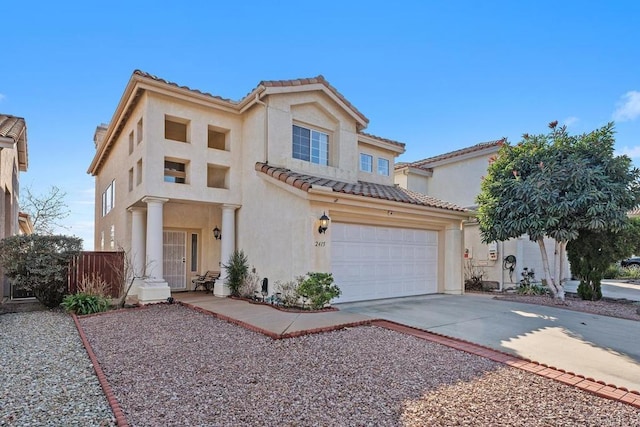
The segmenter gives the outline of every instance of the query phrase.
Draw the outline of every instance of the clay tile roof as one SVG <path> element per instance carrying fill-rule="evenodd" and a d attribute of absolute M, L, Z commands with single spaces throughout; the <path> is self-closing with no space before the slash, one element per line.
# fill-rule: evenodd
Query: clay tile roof
<path fill-rule="evenodd" d="M 203 95 L 219 100 L 235 104 L 239 103 L 230 99 L 214 95 L 207 92 L 203 92 L 199 90 L 190 88 L 186 86 L 182 86 L 170 81 L 161 78 L 146 72 L 136 69 L 133 74 L 143 77 L 152 79 L 159 82 L 179 88 L 187 90 L 194 93 Z"/>
<path fill-rule="evenodd" d="M 406 147 L 404 143 L 389 139 L 381 137 L 361 131 L 357 133 L 366 136 L 385 142 L 402 147 Z"/>
<path fill-rule="evenodd" d="M 498 140 L 480 143 L 475 145 L 443 154 L 409 163 L 400 163 L 396 164 L 395 169 L 401 169 L 408 166 L 411 167 L 423 168 L 427 169 L 433 163 L 482 150 L 487 148 L 498 147 L 506 143 L 506 138 Z"/>
<path fill-rule="evenodd" d="M 294 187 L 302 190 L 307 191 L 315 185 L 332 188 L 334 192 L 361 196 L 417 205 L 463 212 L 468 210 L 454 204 L 392 185 L 384 185 L 360 181 L 356 183 L 349 183 L 341 181 L 294 172 L 285 168 L 271 166 L 264 163 L 258 162 L 255 166 L 255 170 Z"/>
<path fill-rule="evenodd" d="M 4 114 L 0 114 L 0 137 L 10 138 L 17 142 L 23 133 L 26 127 L 25 120 L 22 118 Z"/>
<path fill-rule="evenodd" d="M 637 206 L 626 213 L 630 216 L 640 216 L 640 206 Z"/>
<path fill-rule="evenodd" d="M 278 80 L 268 81 L 270 80 L 261 81 L 258 86 L 271 87 L 277 87 L 298 86 L 316 84 L 322 84 L 326 87 L 342 101 L 346 105 L 351 109 L 362 119 L 367 123 L 370 121 L 334 87 L 321 75 L 318 76 L 310 78 L 302 78 L 286 80 Z"/>

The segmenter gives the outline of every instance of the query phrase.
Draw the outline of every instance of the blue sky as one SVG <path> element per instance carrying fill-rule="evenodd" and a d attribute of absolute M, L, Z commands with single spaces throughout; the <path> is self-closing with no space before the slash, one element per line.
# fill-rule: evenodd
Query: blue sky
<path fill-rule="evenodd" d="M 630 155 L 640 166 L 640 46 L 637 26 L 640 2 L 634 1 L 343 1 L 307 2 L 294 1 L 240 2 L 192 1 L 174 2 L 121 1 L 103 2 L 32 2 L 14 2 L 3 18 L 4 63 L 0 71 L 0 112 L 25 117 L 28 128 L 29 170 L 21 175 L 21 184 L 42 195 L 53 184 L 63 189 L 72 214 L 66 219 L 67 232 L 83 238 L 87 249 L 93 249 L 94 179 L 86 173 L 94 153 L 92 138 L 97 124 L 109 122 L 133 69 L 140 69 L 176 83 L 232 99 L 240 99 L 261 81 L 322 75 L 371 120 L 367 132 L 406 143 L 406 153 L 397 160 L 410 161 L 505 137 L 515 144 L 523 133 L 543 133 L 551 120 L 567 124 L 572 134 L 590 131 L 615 119 L 618 151 Z"/>

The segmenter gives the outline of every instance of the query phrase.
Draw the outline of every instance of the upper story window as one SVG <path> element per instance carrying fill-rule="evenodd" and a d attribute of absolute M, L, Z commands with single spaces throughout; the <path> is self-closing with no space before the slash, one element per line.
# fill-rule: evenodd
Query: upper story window
<path fill-rule="evenodd" d="M 165 116 L 165 139 L 183 142 L 188 142 L 188 126 L 189 122 L 186 120 L 172 117 L 168 116 Z"/>
<path fill-rule="evenodd" d="M 165 159 L 164 164 L 164 181 L 167 182 L 183 184 L 186 183 L 186 163 L 181 161 L 169 160 Z"/>
<path fill-rule="evenodd" d="M 328 165 L 329 149 L 329 138 L 328 134 L 294 125 L 293 126 L 293 158 L 302 160 L 321 165 Z"/>
<path fill-rule="evenodd" d="M 138 144 L 142 141 L 143 137 L 143 120 L 141 117 L 137 124 L 136 130 L 137 142 Z"/>
<path fill-rule="evenodd" d="M 209 126 L 208 129 L 208 148 L 216 149 L 221 150 L 227 150 L 226 141 L 227 137 L 227 133 L 219 129 Z"/>
<path fill-rule="evenodd" d="M 129 135 L 129 141 L 128 139 L 129 145 L 129 154 L 131 154 L 133 153 L 134 145 L 134 134 L 132 130 Z"/>
<path fill-rule="evenodd" d="M 372 171 L 373 161 L 373 156 L 367 154 L 361 153 L 360 154 L 360 170 L 362 171 L 371 173 L 373 170 Z"/>
<path fill-rule="evenodd" d="M 102 216 L 106 215 L 113 209 L 115 200 L 115 179 L 110 184 L 105 190 L 102 194 Z"/>
<path fill-rule="evenodd" d="M 390 164 L 388 159 L 378 158 L 377 170 L 379 175 L 388 176 L 389 176 L 389 168 Z"/>

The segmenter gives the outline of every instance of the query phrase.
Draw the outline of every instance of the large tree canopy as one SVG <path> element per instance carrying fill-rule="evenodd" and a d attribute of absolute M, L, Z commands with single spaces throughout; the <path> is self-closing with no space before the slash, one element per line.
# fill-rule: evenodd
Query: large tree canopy
<path fill-rule="evenodd" d="M 589 133 L 580 135 L 569 135 L 565 126 L 557 128 L 557 122 L 552 122 L 550 133 L 532 136 L 525 134 L 521 142 L 514 146 L 505 143 L 489 166 L 487 175 L 483 180 L 478 198 L 478 216 L 483 242 L 501 241 L 526 235 L 540 246 L 546 282 L 556 298 L 564 299 L 564 291 L 559 281 L 559 268 L 555 279 L 551 276 L 543 238 L 550 237 L 558 241 L 560 254 L 568 242 L 577 238 L 581 230 L 617 231 L 623 228 L 627 222 L 626 213 L 640 202 L 640 171 L 632 166 L 631 161 L 627 156 L 614 156 L 614 124 L 610 123 Z"/>

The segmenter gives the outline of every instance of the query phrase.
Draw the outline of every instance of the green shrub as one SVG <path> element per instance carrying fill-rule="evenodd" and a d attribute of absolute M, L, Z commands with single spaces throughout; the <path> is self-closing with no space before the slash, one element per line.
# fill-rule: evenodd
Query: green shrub
<path fill-rule="evenodd" d="M 248 273 L 249 268 L 248 263 L 248 259 L 242 250 L 235 250 L 230 257 L 228 263 L 222 266 L 227 270 L 227 273 L 226 279 L 232 296 L 240 296 L 240 290 Z"/>
<path fill-rule="evenodd" d="M 614 279 L 619 277 L 623 274 L 622 269 L 622 268 L 619 263 L 611 263 L 603 273 L 603 278 L 606 279 Z"/>
<path fill-rule="evenodd" d="M 534 283 L 530 283 L 528 284 L 520 284 L 517 289 L 516 292 L 521 295 L 544 295 L 548 293 L 548 289 L 544 286 L 540 284 Z"/>
<path fill-rule="evenodd" d="M 20 235 L 8 237 L 0 241 L 0 262 L 7 277 L 18 287 L 33 292 L 35 296 L 41 303 L 50 308 L 57 307 L 62 301 L 67 291 L 67 273 L 70 260 L 82 250 L 82 240 L 76 237 L 52 235 Z"/>
<path fill-rule="evenodd" d="M 109 308 L 110 302 L 108 298 L 98 295 L 91 295 L 83 293 L 79 293 L 65 296 L 61 305 L 66 311 L 81 315 L 91 314 L 105 311 Z"/>
<path fill-rule="evenodd" d="M 327 304 L 333 299 L 341 295 L 341 291 L 337 285 L 333 284 L 333 278 L 332 273 L 310 272 L 306 278 L 299 284 L 297 293 L 304 298 L 308 298 L 312 308 L 317 309 L 323 308 Z"/>
<path fill-rule="evenodd" d="M 579 297 L 583 300 L 587 300 L 596 301 L 602 299 L 602 293 L 601 289 L 600 280 L 597 280 L 590 283 L 582 279 L 577 289 L 577 293 Z"/>
<path fill-rule="evenodd" d="M 298 276 L 295 280 L 287 281 L 286 282 L 276 281 L 274 285 L 275 292 L 280 294 L 280 298 L 284 306 L 289 307 L 293 307 L 298 305 L 300 296 L 299 293 L 299 287 L 305 277 L 303 276 Z"/>
<path fill-rule="evenodd" d="M 635 265 L 630 265 L 632 266 L 625 267 L 621 267 L 620 271 L 620 275 L 616 278 L 631 279 L 640 279 L 640 267 Z"/>

